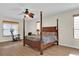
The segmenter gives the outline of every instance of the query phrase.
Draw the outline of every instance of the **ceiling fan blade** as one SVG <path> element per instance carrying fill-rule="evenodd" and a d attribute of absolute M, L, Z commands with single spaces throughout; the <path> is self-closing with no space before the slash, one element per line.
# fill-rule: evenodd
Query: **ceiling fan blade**
<path fill-rule="evenodd" d="M 21 15 L 22 15 L 26 12 L 22 12 L 20 13 L 18 14 Z"/>

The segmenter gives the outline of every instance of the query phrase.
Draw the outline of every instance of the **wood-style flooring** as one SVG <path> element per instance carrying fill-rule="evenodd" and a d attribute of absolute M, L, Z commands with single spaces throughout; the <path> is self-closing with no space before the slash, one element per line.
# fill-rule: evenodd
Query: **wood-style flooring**
<path fill-rule="evenodd" d="M 33 49 L 26 45 L 27 46 L 23 46 L 22 41 L 17 41 L 19 42 L 8 42 L 0 43 L 0 56 L 40 56 L 40 52 Z M 76 49 L 62 46 L 57 45 L 53 45 L 53 46 L 45 50 L 44 49 L 44 54 L 42 55 L 47 56 L 66 56 L 77 55 L 78 57 L 79 53 L 79 49 Z"/>

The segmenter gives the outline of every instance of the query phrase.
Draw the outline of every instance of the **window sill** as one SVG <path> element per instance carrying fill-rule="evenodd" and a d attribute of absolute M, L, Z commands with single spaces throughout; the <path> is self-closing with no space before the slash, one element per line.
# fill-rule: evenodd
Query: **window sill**
<path fill-rule="evenodd" d="M 8 36 L 3 35 L 3 37 L 11 37 L 11 35 L 6 35 Z"/>

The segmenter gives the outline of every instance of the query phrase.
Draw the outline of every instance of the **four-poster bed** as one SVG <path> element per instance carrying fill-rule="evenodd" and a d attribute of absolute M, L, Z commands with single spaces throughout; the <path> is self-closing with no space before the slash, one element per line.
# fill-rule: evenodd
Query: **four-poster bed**
<path fill-rule="evenodd" d="M 51 46 L 55 43 L 57 43 L 58 46 L 58 18 L 57 21 L 57 25 L 56 26 L 48 27 L 42 27 L 42 10 L 40 13 L 40 35 L 37 35 L 25 36 L 25 15 L 24 17 L 23 21 L 24 19 L 23 23 L 24 21 L 23 26 L 23 44 L 25 47 L 25 43 L 26 44 L 31 47 L 39 50 L 41 55 L 43 54 L 43 50 Z"/>

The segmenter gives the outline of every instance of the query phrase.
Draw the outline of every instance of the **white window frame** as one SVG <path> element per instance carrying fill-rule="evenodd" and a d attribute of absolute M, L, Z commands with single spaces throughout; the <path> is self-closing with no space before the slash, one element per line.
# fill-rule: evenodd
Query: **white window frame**
<path fill-rule="evenodd" d="M 79 29 L 75 29 L 75 19 L 73 21 L 74 23 L 74 30 L 73 29 L 74 36 L 73 34 L 74 38 L 75 39 L 79 39 L 79 38 L 79 34 L 74 34 L 77 33 L 75 31 L 78 30 L 79 30 Z M 73 16 L 74 18 L 77 17 L 79 17 L 79 14 Z M 77 35 L 78 35 L 78 37 L 76 37 Z M 77 28 L 77 27 L 76 26 L 76 28 Z"/>

